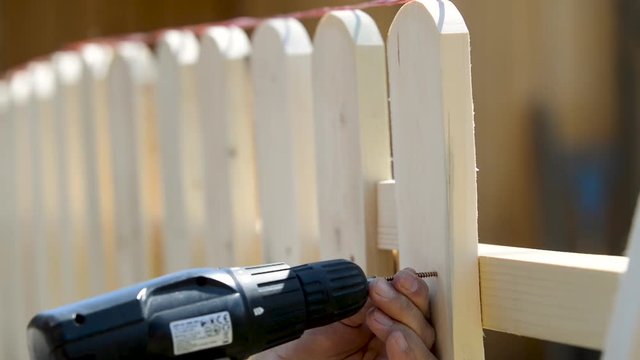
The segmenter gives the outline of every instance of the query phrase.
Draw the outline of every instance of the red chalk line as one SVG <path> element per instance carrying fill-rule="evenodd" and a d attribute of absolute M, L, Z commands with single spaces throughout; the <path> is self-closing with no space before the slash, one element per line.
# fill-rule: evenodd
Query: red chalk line
<path fill-rule="evenodd" d="M 270 19 L 277 18 L 292 18 L 300 20 L 320 18 L 326 14 L 333 11 L 348 10 L 362 10 L 372 8 L 395 6 L 402 5 L 414 0 L 371 0 L 364 2 L 348 5 L 322 7 L 288 13 L 280 14 L 267 17 L 238 17 L 221 21 L 204 23 L 179 27 L 169 27 L 147 32 L 132 33 L 121 35 L 98 37 L 71 43 L 62 47 L 62 50 L 76 50 L 80 49 L 88 44 L 114 45 L 121 42 L 128 41 L 133 41 L 142 42 L 150 46 L 154 45 L 163 33 L 172 30 L 185 30 L 200 34 L 208 28 L 214 26 L 233 26 L 245 29 L 255 28 L 263 22 Z M 11 68 L 5 72 L 2 78 L 8 78 L 15 72 L 25 68 L 31 62 L 44 59 L 47 56 L 41 56 L 31 60 L 26 63 Z"/>

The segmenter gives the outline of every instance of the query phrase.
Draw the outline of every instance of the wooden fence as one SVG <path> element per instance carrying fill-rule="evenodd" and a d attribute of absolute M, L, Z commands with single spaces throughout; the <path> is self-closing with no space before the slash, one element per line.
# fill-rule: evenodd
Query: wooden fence
<path fill-rule="evenodd" d="M 371 274 L 385 275 L 404 265 L 440 274 L 429 281 L 438 354 L 441 359 L 484 359 L 482 328 L 602 350 L 606 359 L 639 359 L 640 351 L 640 220 L 636 218 L 626 257 L 579 254 L 478 244 L 475 151 L 468 31 L 459 12 L 450 1 L 424 0 L 407 2 L 397 14 L 385 42 L 374 21 L 361 10 L 334 10 L 323 15 L 312 40 L 296 18 L 279 17 L 261 22 L 249 39 L 245 31 L 232 25 L 206 27 L 196 33 L 182 29 L 163 32 L 152 47 L 134 38 L 125 41 L 87 43 L 32 62 L 6 76 L 0 83 L 0 357 L 4 359 L 27 359 L 25 326 L 35 312 L 187 267 L 244 265 L 280 261 L 296 264 L 326 258 L 350 258 Z"/>

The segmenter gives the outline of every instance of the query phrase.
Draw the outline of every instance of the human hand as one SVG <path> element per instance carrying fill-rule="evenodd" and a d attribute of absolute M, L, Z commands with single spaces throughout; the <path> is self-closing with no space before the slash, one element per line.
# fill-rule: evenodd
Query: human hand
<path fill-rule="evenodd" d="M 267 360 L 293 360 L 298 358 L 332 360 L 365 360 L 382 359 L 397 360 L 420 359 L 436 359 L 430 350 L 435 340 L 435 332 L 430 323 L 428 285 L 420 279 L 412 269 L 404 269 L 396 274 L 392 282 L 388 282 L 383 279 L 376 279 L 370 284 L 367 304 L 354 316 L 326 326 L 306 331 L 301 338 L 259 354 L 256 358 Z"/>

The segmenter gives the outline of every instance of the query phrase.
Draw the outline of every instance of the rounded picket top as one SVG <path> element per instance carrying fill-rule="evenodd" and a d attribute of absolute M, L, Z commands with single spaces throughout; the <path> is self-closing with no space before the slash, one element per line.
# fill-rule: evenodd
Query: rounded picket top
<path fill-rule="evenodd" d="M 8 87 L 9 91 L 9 98 L 12 106 L 22 106 L 26 105 L 32 95 L 33 89 L 31 77 L 29 73 L 26 69 L 19 69 L 11 74 Z"/>
<path fill-rule="evenodd" d="M 265 21 L 257 27 L 252 36 L 252 43 L 255 53 L 263 53 L 268 51 L 281 50 L 290 55 L 311 53 L 312 49 L 310 38 L 307 31 L 299 20 L 292 18 L 276 18 Z"/>
<path fill-rule="evenodd" d="M 349 36 L 356 45 L 379 45 L 384 43 L 377 25 L 371 16 L 360 10 L 340 10 L 327 13 L 321 19 L 316 30 L 314 38 L 314 46 L 317 47 L 318 43 L 326 39 L 330 41 L 338 33 Z"/>
<path fill-rule="evenodd" d="M 207 58 L 211 57 L 213 52 L 222 56 L 227 59 L 236 59 L 245 58 L 250 52 L 251 47 L 249 39 L 246 33 L 241 28 L 233 26 L 213 26 L 204 30 L 200 37 L 201 43 L 201 51 L 208 54 Z"/>
<path fill-rule="evenodd" d="M 168 30 L 160 35 L 157 44 L 157 49 L 158 57 L 160 62 L 168 61 L 176 64 L 185 65 L 195 64 L 197 62 L 199 55 L 199 46 L 197 38 L 191 31 L 181 30 Z"/>
<path fill-rule="evenodd" d="M 51 63 L 46 61 L 37 61 L 29 64 L 28 69 L 32 76 L 34 96 L 39 99 L 49 99 L 54 95 L 56 84 L 53 69 Z"/>
<path fill-rule="evenodd" d="M 115 45 L 113 62 L 109 69 L 109 73 L 114 73 L 114 75 L 108 75 L 112 81 L 123 76 L 129 76 L 131 81 L 137 84 L 154 84 L 157 78 L 157 67 L 155 59 L 151 50 L 144 44 L 140 42 L 130 41 L 126 41 Z M 125 84 L 114 84 L 112 88 L 117 89 L 120 87 L 126 88 Z"/>
<path fill-rule="evenodd" d="M 114 56 L 113 48 L 110 46 L 94 43 L 90 43 L 83 46 L 79 50 L 83 65 L 84 71 L 86 71 L 90 78 L 99 79 L 104 79 L 107 77 L 110 66 Z"/>
<path fill-rule="evenodd" d="M 61 85 L 71 85 L 76 83 L 80 80 L 82 73 L 82 65 L 80 55 L 77 51 L 60 51 L 53 54 L 51 58 L 51 61 L 53 65 L 56 77 Z"/>
<path fill-rule="evenodd" d="M 463 33 L 467 34 L 468 30 L 463 17 L 455 5 L 449 0 L 440 1 L 426 0 L 415 0 L 404 5 L 400 8 L 395 17 L 389 30 L 389 42 L 392 38 L 392 31 L 395 35 L 404 26 L 408 26 L 429 25 L 431 29 L 441 34 L 454 33 Z"/>

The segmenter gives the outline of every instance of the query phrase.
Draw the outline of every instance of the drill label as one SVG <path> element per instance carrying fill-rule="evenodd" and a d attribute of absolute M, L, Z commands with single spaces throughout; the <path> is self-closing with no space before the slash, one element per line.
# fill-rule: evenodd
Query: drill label
<path fill-rule="evenodd" d="M 232 333 L 232 325 L 230 315 L 228 311 L 224 311 L 207 315 L 170 322 L 170 327 L 173 343 L 174 354 L 179 355 L 229 344 L 233 342 Z"/>

